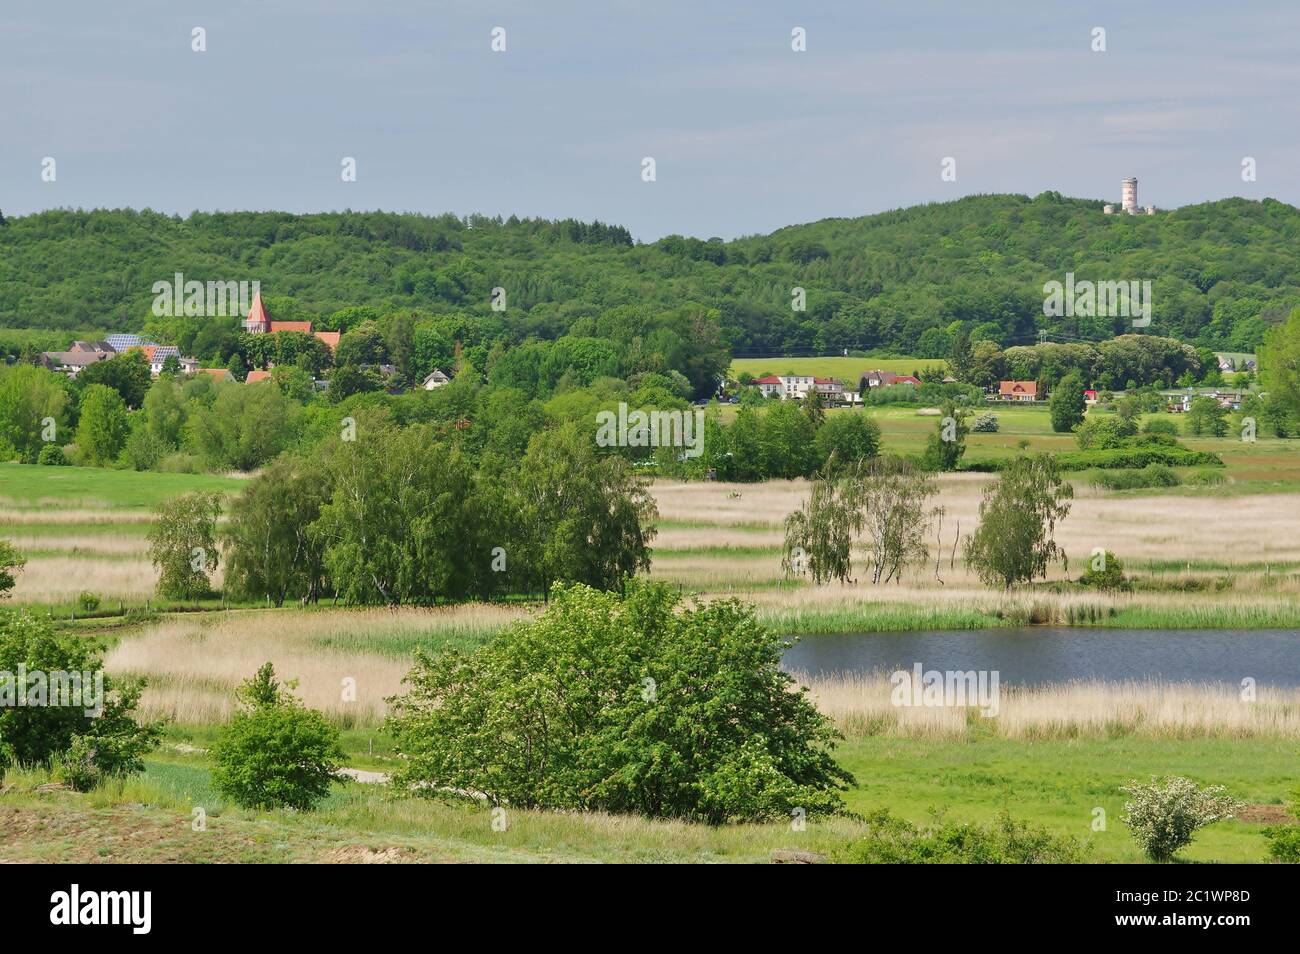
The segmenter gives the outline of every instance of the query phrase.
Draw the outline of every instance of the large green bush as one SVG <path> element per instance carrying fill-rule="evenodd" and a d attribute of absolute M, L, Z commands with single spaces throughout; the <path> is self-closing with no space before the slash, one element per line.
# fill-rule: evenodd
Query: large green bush
<path fill-rule="evenodd" d="M 81 768 L 69 781 L 80 789 L 90 787 L 101 778 L 126 775 L 143 770 L 142 756 L 159 742 L 161 723 L 138 723 L 134 717 L 143 683 L 116 680 L 105 675 L 103 679 L 103 706 L 98 715 L 88 714 L 84 704 L 54 705 L 54 692 L 47 693 L 45 705 L 0 705 L 0 770 L 13 764 L 59 767 L 68 761 L 70 752 Z M 48 681 L 54 673 L 88 673 L 92 684 L 103 668 L 93 642 L 83 637 L 55 633 L 47 622 L 21 613 L 4 613 L 0 615 L 0 670 L 11 678 L 0 677 L 0 691 L 9 694 L 28 688 L 12 680 L 21 666 L 29 675 L 40 671 Z"/>
<path fill-rule="evenodd" d="M 891 815 L 887 808 L 866 816 L 866 834 L 832 852 L 832 860 L 839 863 L 900 864 L 1018 864 L 1075 863 L 1084 859 L 1084 848 L 1075 838 L 1054 835 L 1045 829 L 1016 821 L 1004 812 L 992 825 L 984 826 L 971 823 L 939 822 L 927 828 L 920 828 Z"/>
<path fill-rule="evenodd" d="M 830 751 L 838 734 L 779 666 L 785 642 L 759 625 L 751 608 L 730 600 L 679 607 L 679 597 L 665 586 L 632 582 L 625 597 L 580 585 L 556 586 L 547 612 L 535 621 L 515 625 L 471 655 L 420 656 L 408 679 L 410 693 L 395 700 L 390 726 L 404 760 L 395 781 L 431 795 L 450 790 L 482 792 L 492 803 L 524 808 L 629 812 L 710 822 L 786 818 L 800 808 L 809 816 L 842 811 L 839 787 L 853 779 L 834 762 Z"/>
<path fill-rule="evenodd" d="M 217 792 L 242 807 L 267 809 L 283 807 L 308 811 L 327 795 L 344 755 L 339 742 L 339 729 L 318 712 L 304 707 L 276 677 L 272 663 L 267 663 L 236 693 L 243 706 L 213 747 L 212 783 Z"/>
<path fill-rule="evenodd" d="M 1225 464 L 1216 454 L 1191 450 L 1183 447 L 1170 447 L 1153 444 L 1143 446 L 1063 453 L 1055 455 L 1057 464 L 1062 470 L 1111 469 L 1130 469 L 1143 468 L 1152 464 L 1161 464 L 1172 467 L 1211 466 L 1221 467 Z"/>
<path fill-rule="evenodd" d="M 1269 844 L 1268 848 L 1270 857 L 1275 861 L 1294 864 L 1300 862 L 1300 825 L 1291 825 L 1266 828 L 1263 833 Z"/>

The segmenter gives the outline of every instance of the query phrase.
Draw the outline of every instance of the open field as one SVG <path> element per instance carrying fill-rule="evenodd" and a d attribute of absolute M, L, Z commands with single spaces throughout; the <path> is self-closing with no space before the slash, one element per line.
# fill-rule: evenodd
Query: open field
<path fill-rule="evenodd" d="M 413 862 L 417 861 L 540 862 L 762 862 L 776 849 L 828 851 L 861 830 L 854 819 L 810 820 L 806 831 L 794 832 L 788 824 L 710 826 L 599 814 L 508 811 L 508 830 L 494 832 L 486 806 L 419 798 L 394 798 L 383 785 L 340 785 L 316 813 L 252 812 L 224 807 L 211 789 L 204 753 L 194 746 L 171 744 L 148 760 L 146 774 L 84 795 L 33 790 L 49 778 L 41 773 L 10 772 L 0 793 L 0 862 L 38 861 L 119 862 Z M 988 821 L 1002 811 L 1088 843 L 1091 860 L 1132 863 L 1143 860 L 1120 820 L 1124 798 L 1118 787 L 1151 774 L 1183 773 L 1201 782 L 1222 784 L 1250 806 L 1243 818 L 1211 825 L 1183 854 L 1187 861 L 1254 862 L 1267 860 L 1261 822 L 1284 822 L 1282 804 L 1295 784 L 1295 763 L 1300 747 L 1294 740 L 1105 738 L 1024 742 L 984 737 L 961 739 L 850 738 L 837 755 L 859 782 L 845 794 L 849 809 L 858 813 L 884 807 L 916 823 L 928 822 L 936 810 L 954 819 Z M 192 831 L 192 807 L 205 809 L 207 830 Z M 1092 829 L 1097 808 L 1105 810 L 1106 830 Z"/>
<path fill-rule="evenodd" d="M 987 474 L 941 476 L 936 504 L 946 511 L 931 544 L 932 562 L 905 575 L 901 583 L 875 587 L 868 582 L 816 587 L 782 577 L 783 521 L 807 492 L 804 481 L 771 481 L 757 485 L 661 482 L 655 486 L 662 520 L 650 575 L 700 593 L 738 595 L 757 604 L 764 618 L 783 632 L 798 633 L 970 627 L 1019 623 L 1063 623 L 1122 626 L 1292 626 L 1300 624 L 1300 495 L 1289 493 L 1219 494 L 1218 489 L 1152 494 L 1102 492 L 1076 481 L 1076 498 L 1056 537 L 1070 559 L 1070 572 L 1054 567 L 1047 582 L 1006 592 L 986 587 L 963 561 L 961 544 L 977 524 L 978 507 Z M 1099 547 L 1115 553 L 1138 582 L 1132 593 L 1102 593 L 1068 586 Z"/>
<path fill-rule="evenodd" d="M 1189 446 L 1221 454 L 1226 464 L 1221 485 L 1104 493 L 1091 486 L 1091 472 L 1069 474 L 1077 497 L 1059 535 L 1076 575 L 1097 546 L 1112 550 L 1144 583 L 1133 594 L 1054 592 L 1042 584 L 1006 595 L 986 588 L 962 565 L 960 544 L 975 527 L 981 488 L 990 478 L 981 474 L 943 475 L 937 504 L 946 510 L 934 544 L 943 553 L 938 566 L 912 572 L 899 587 L 837 586 L 811 588 L 781 575 L 782 522 L 807 492 L 805 481 L 775 481 L 757 485 L 657 482 L 655 489 L 661 516 L 651 575 L 696 591 L 741 594 L 759 603 L 770 622 L 794 632 L 984 625 L 1007 621 L 1086 622 L 1114 625 L 1290 625 L 1300 622 L 1300 441 L 1189 438 Z M 90 590 L 109 604 L 144 607 L 157 576 L 147 559 L 145 535 L 155 503 L 190 489 L 237 491 L 239 478 L 126 472 L 88 468 L 5 465 L 0 467 L 0 533 L 30 557 L 12 602 L 70 612 L 79 593 Z M 1073 449 L 1073 437 L 1052 433 L 1046 408 L 998 407 L 999 433 L 969 435 L 967 457 L 974 462 L 1017 454 L 1023 442 L 1032 451 Z M 935 426 L 935 416 L 911 407 L 832 411 L 869 414 L 880 424 L 886 452 L 918 454 Z M 1052 578 L 1059 584 L 1068 576 L 1057 567 Z"/>
<path fill-rule="evenodd" d="M 29 559 L 12 596 L 16 605 L 64 605 L 74 602 L 81 592 L 93 592 L 105 600 L 141 605 L 152 596 L 157 576 L 146 556 L 146 539 L 154 508 L 163 500 L 191 491 L 237 492 L 244 481 L 234 477 L 125 471 L 83 467 L 57 467 L 0 463 L 0 536 L 13 542 Z"/>
<path fill-rule="evenodd" d="M 34 789 L 50 779 L 40 772 L 10 771 L 0 787 L 0 861 L 764 861 L 774 849 L 831 850 L 861 829 L 852 817 L 812 822 L 804 833 L 781 824 L 716 827 L 600 815 L 511 811 L 509 831 L 493 832 L 484 806 L 396 796 L 382 785 L 345 783 L 315 813 L 253 812 L 225 807 L 212 791 L 206 752 L 232 710 L 234 687 L 269 659 L 305 700 L 343 726 L 350 767 L 389 772 L 396 757 L 382 727 L 386 698 L 400 692 L 413 650 L 471 649 L 537 608 L 504 603 L 427 609 L 217 609 L 209 602 L 205 611 L 63 623 L 105 643 L 109 671 L 147 677 L 144 714 L 170 719 L 165 746 L 149 757 L 145 774 L 83 795 Z M 1300 626 L 1300 444 L 1267 440 L 1250 446 L 1226 440 L 1191 442 L 1224 455 L 1228 482 L 1216 487 L 1109 493 L 1072 474 L 1078 496 L 1058 535 L 1072 568 L 1009 594 L 983 586 L 962 561 L 960 543 L 972 531 L 986 474 L 939 477 L 940 558 L 886 588 L 863 583 L 817 587 L 781 576 L 782 522 L 808 491 L 804 480 L 741 485 L 660 481 L 653 487 L 661 515 L 651 576 L 706 596 L 733 595 L 756 604 L 762 619 L 786 634 L 988 626 L 1042 622 L 1135 627 Z M 1250 707 L 1226 690 L 1201 686 L 1086 683 L 1039 689 L 1006 688 L 996 720 L 958 709 L 893 707 L 880 680 L 828 677 L 811 681 L 813 698 L 847 735 L 836 757 L 858 780 L 844 795 L 855 813 L 883 807 L 920 824 L 938 810 L 960 820 L 990 821 L 1001 811 L 1088 842 L 1091 859 L 1121 863 L 1143 860 L 1121 822 L 1122 783 L 1175 772 L 1227 788 L 1250 806 L 1244 819 L 1211 825 L 1184 854 L 1188 861 L 1263 861 L 1267 856 L 1260 821 L 1281 823 L 1300 751 L 1300 696 L 1266 689 Z M 58 468 L 59 483 L 42 480 L 53 468 L 0 467 L 0 532 L 31 556 L 14 602 L 66 615 L 68 601 L 84 588 L 110 598 L 148 599 L 155 580 L 143 551 L 151 507 L 160 499 L 191 489 L 237 490 L 238 479 Z M 1021 439 L 1036 447 L 1068 447 L 1040 409 L 1006 408 L 1001 434 L 970 436 L 971 458 L 1012 453 Z M 1117 552 L 1138 584 L 1132 593 L 1098 594 L 1069 584 L 1096 546 Z M 935 420 L 912 409 L 876 409 L 889 450 L 917 450 Z M 207 811 L 208 831 L 191 831 L 191 809 Z M 1097 807 L 1106 811 L 1106 831 L 1090 827 Z"/>
<path fill-rule="evenodd" d="M 852 383 L 855 389 L 862 373 L 873 370 L 883 370 L 901 374 L 910 374 L 927 368 L 943 366 L 947 363 L 943 359 L 899 358 L 867 358 L 831 356 L 823 357 L 739 358 L 733 360 L 730 371 L 733 376 L 745 371 L 756 377 L 768 373 L 779 375 L 788 374 L 832 377 Z"/>

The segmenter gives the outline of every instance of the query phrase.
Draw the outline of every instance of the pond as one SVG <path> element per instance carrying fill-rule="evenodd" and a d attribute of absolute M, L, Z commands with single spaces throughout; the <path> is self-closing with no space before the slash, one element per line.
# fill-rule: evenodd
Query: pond
<path fill-rule="evenodd" d="M 1080 680 L 1154 680 L 1170 682 L 1214 682 L 1236 685 L 1249 676 L 1260 686 L 1300 687 L 1300 630 L 1194 630 L 1024 627 L 974 630 L 875 633 L 805 637 L 784 655 L 783 668 L 816 677 L 839 673 L 909 670 L 918 662 L 927 670 L 997 670 L 1003 685 L 1041 685 Z"/>

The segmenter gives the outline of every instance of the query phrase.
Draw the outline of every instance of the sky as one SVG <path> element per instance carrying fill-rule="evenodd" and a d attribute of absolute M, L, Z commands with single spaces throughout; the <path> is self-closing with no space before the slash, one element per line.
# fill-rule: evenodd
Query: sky
<path fill-rule="evenodd" d="M 979 193 L 1062 194 L 1117 201 L 1123 176 L 1139 177 L 1139 202 L 1165 208 L 1233 196 L 1300 202 L 1300 3 L 1139 0 L 1121 3 L 963 0 L 603 2 L 352 0 L 122 0 L 5 0 L 0 6 L 0 210 L 11 216 L 57 207 L 143 207 L 184 215 L 193 210 L 319 211 L 353 209 L 594 219 L 625 225 L 642 242 L 673 233 L 728 239 L 828 217 L 854 216 Z M 355 159 L 356 181 L 342 181 L 343 158 Z M 941 179 L 944 157 L 955 159 L 956 181 Z M 1256 181 L 1242 181 L 1245 157 L 1255 159 Z M 791 49 L 794 29 L 805 30 L 806 50 Z M 1105 52 L 1094 51 L 1094 28 L 1105 29 Z M 497 26 L 505 30 L 505 51 L 491 49 Z M 195 27 L 205 31 L 206 51 L 193 50 Z M 46 157 L 54 158 L 54 182 L 41 179 Z M 643 180 L 644 158 L 654 158 L 654 181 Z"/>

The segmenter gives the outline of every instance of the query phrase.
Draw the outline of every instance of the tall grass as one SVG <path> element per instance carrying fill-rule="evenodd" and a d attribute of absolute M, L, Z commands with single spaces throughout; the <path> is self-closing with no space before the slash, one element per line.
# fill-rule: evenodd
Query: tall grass
<path fill-rule="evenodd" d="M 891 698 L 892 686 L 885 672 L 837 674 L 816 679 L 795 673 L 795 680 L 808 687 L 816 704 L 847 736 L 877 736 L 957 738 L 987 734 L 1018 740 L 1134 736 L 1160 739 L 1206 737 L 1244 738 L 1265 736 L 1300 740 L 1300 690 L 1259 688 L 1257 700 L 1244 701 L 1236 688 L 1215 684 L 1082 681 L 1043 687 L 1001 687 L 997 714 L 986 718 L 973 708 L 949 706 L 895 706 Z"/>
<path fill-rule="evenodd" d="M 136 636 L 124 638 L 107 655 L 104 663 L 110 672 L 142 676 L 149 682 L 142 698 L 142 711 L 151 716 L 162 716 L 183 724 L 225 723 L 234 711 L 233 690 L 267 661 L 274 663 L 279 677 L 298 681 L 297 692 L 306 704 L 321 710 L 344 726 L 374 726 L 386 716 L 385 698 L 402 692 L 402 680 L 411 667 L 410 651 L 418 645 L 431 651 L 473 648 L 506 623 L 527 615 L 518 607 L 472 604 L 453 608 L 425 609 L 239 611 L 220 616 L 172 618 L 150 626 Z M 343 691 L 355 687 L 355 700 Z"/>

